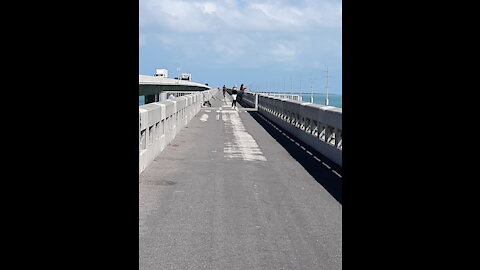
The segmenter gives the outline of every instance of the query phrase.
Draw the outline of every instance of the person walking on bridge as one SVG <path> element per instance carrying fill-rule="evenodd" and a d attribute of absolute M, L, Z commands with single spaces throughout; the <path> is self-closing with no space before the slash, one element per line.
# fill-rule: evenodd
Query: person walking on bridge
<path fill-rule="evenodd" d="M 226 90 L 226 86 L 224 84 L 223 86 L 223 96 L 225 97 Z"/>
<path fill-rule="evenodd" d="M 232 98 L 232 108 L 236 108 L 236 102 L 237 94 L 237 90 L 235 89 L 232 90 L 232 96 L 231 94 Z"/>

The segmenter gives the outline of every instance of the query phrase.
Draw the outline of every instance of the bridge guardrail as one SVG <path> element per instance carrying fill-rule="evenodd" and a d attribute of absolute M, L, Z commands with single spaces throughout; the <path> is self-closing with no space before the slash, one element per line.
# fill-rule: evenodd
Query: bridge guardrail
<path fill-rule="evenodd" d="M 243 93 L 242 103 L 255 108 L 255 100 L 258 99 L 258 112 L 260 113 L 295 136 L 302 141 L 315 149 L 337 164 L 342 166 L 342 109 L 334 107 L 288 99 L 284 99 L 264 94 L 247 91 Z"/>
<path fill-rule="evenodd" d="M 204 101 L 209 100 L 219 91 L 216 87 L 209 90 L 193 93 L 159 102 L 155 102 L 139 106 L 139 175 L 155 158 L 175 137 L 182 128 L 199 112 Z"/>

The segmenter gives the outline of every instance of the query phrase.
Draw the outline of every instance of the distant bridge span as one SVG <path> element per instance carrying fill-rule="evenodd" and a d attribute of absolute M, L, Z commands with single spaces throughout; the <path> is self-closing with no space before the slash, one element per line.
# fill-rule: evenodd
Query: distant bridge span
<path fill-rule="evenodd" d="M 207 85 L 189 81 L 170 78 L 159 77 L 155 76 L 139 75 L 139 96 L 146 96 L 146 101 L 156 97 L 155 96 L 164 91 L 203 91 L 208 90 L 212 88 Z"/>

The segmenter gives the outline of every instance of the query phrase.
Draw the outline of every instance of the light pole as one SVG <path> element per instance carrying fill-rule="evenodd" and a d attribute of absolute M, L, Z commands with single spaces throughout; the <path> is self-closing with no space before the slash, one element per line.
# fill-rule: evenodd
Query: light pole
<path fill-rule="evenodd" d="M 314 102 L 313 97 L 313 80 L 312 82 L 313 70 L 310 76 L 310 81 L 311 93 L 311 97 L 310 102 L 313 103 L 314 103 L 313 100 Z"/>
<path fill-rule="evenodd" d="M 326 103 L 327 107 L 329 105 L 328 92 L 328 66 L 327 64 L 326 77 Z"/>
<path fill-rule="evenodd" d="M 290 77 L 290 91 L 293 96 L 293 79 L 291 75 Z"/>
<path fill-rule="evenodd" d="M 180 69 L 178 66 L 176 70 L 177 70 L 177 84 L 179 84 L 180 80 Z"/>

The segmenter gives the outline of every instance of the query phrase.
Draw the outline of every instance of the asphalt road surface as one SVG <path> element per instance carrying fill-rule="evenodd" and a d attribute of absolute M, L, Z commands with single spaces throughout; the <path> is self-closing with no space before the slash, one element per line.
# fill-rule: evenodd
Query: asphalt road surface
<path fill-rule="evenodd" d="M 320 155 L 275 127 L 257 112 L 245 112 L 239 104 L 235 110 L 231 106 L 231 97 L 227 94 L 225 99 L 220 91 L 212 102 L 212 107 L 203 108 L 139 177 L 139 269 L 342 269 L 342 229 L 341 170 Z"/>

